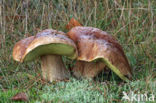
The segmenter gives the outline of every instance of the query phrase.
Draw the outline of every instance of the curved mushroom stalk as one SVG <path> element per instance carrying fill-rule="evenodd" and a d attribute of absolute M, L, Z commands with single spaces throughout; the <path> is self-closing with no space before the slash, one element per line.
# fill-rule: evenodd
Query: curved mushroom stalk
<path fill-rule="evenodd" d="M 43 79 L 51 82 L 55 80 L 63 80 L 69 78 L 70 74 L 69 70 L 65 68 L 65 66 L 62 60 L 61 56 L 55 55 L 44 55 L 46 56 L 41 56 L 41 63 L 42 75 Z"/>
<path fill-rule="evenodd" d="M 55 80 L 62 80 L 67 78 L 71 75 L 70 74 L 68 69 L 65 69 L 65 67 L 61 58 L 61 56 L 65 56 L 71 59 L 76 59 L 77 57 L 77 49 L 73 41 L 70 39 L 62 32 L 50 29 L 48 29 L 38 33 L 36 36 L 32 36 L 24 39 L 16 43 L 13 50 L 13 56 L 14 60 L 21 62 L 26 62 L 31 61 L 37 58 L 37 57 L 41 57 L 41 63 L 42 73 L 43 79 L 47 80 L 51 82 Z"/>
<path fill-rule="evenodd" d="M 79 61 L 83 61 L 85 63 L 83 67 L 84 70 L 82 71 L 89 71 L 85 73 L 86 74 L 81 75 L 85 77 L 87 76 L 92 77 L 99 73 L 103 68 L 101 68 L 93 69 L 98 65 L 93 63 L 91 68 L 91 65 L 89 70 L 87 61 L 92 63 L 95 60 L 97 60 L 105 65 L 114 72 L 122 79 L 125 81 L 132 78 L 132 73 L 131 68 L 125 55 L 121 46 L 114 37 L 103 31 L 99 29 L 91 27 L 82 27 L 78 26 L 73 28 L 66 34 L 76 43 L 79 55 L 78 58 Z M 74 69 L 78 70 L 81 72 L 82 67 L 82 63 L 78 63 Z M 92 74 L 91 70 L 92 71 L 94 72 L 94 75 L 90 76 L 90 72 Z"/>

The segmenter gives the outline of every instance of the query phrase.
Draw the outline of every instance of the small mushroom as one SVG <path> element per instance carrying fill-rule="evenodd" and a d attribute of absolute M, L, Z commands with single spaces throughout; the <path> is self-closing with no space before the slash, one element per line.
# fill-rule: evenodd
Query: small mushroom
<path fill-rule="evenodd" d="M 24 39 L 16 43 L 13 49 L 13 59 L 19 62 L 25 62 L 32 61 L 38 57 L 41 57 L 41 63 L 42 73 L 43 79 L 51 82 L 55 80 L 62 80 L 68 78 L 70 75 L 70 73 L 68 69 L 66 69 L 63 63 L 61 56 L 66 56 L 71 59 L 75 59 L 77 56 L 77 50 L 75 45 L 73 41 L 70 39 L 62 32 L 50 29 L 46 29 L 36 34 L 36 36 L 32 36 Z"/>
<path fill-rule="evenodd" d="M 66 34 L 70 37 L 68 38 L 70 38 L 76 43 L 78 51 L 78 60 L 74 68 L 73 69 L 73 74 L 77 77 L 85 77 L 90 78 L 94 77 L 100 72 L 104 69 L 105 65 L 106 66 L 112 70 L 114 72 L 122 79 L 126 81 L 132 78 L 132 73 L 131 68 L 125 55 L 121 46 L 113 36 L 99 29 L 91 27 L 87 27 L 78 26 L 74 27 Z"/>

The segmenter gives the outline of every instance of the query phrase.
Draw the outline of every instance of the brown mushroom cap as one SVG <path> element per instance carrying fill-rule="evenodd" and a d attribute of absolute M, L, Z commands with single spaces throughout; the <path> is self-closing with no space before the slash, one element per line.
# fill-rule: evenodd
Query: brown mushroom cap
<path fill-rule="evenodd" d="M 99 29 L 91 27 L 82 27 L 78 26 L 73 28 L 66 34 L 76 43 L 78 51 L 78 60 L 90 62 L 93 61 L 98 60 L 102 61 L 112 70 L 121 78 L 124 80 L 126 80 L 128 79 L 124 76 L 131 78 L 132 76 L 131 68 L 125 55 L 121 46 L 113 36 Z"/>
<path fill-rule="evenodd" d="M 63 55 L 68 57 L 72 59 L 75 59 L 77 56 L 77 52 L 76 47 L 73 41 L 66 36 L 62 34 L 65 34 L 62 32 L 51 29 L 47 29 L 40 32 L 35 36 L 29 37 L 22 40 L 16 43 L 13 50 L 13 56 L 14 60 L 22 62 L 29 61 L 31 61 L 40 56 L 45 55 L 51 54 L 58 55 Z"/>
<path fill-rule="evenodd" d="M 13 50 L 13 59 L 17 61 L 23 61 L 21 60 L 23 55 L 24 55 L 25 51 L 29 45 L 34 39 L 34 36 L 30 36 L 30 37 L 24 39 L 17 42 L 14 47 Z"/>

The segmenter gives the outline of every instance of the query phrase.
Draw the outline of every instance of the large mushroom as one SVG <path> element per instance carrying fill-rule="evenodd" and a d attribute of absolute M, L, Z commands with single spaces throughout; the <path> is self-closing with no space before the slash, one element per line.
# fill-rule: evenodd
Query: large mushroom
<path fill-rule="evenodd" d="M 97 74 L 103 70 L 105 66 L 106 66 L 112 70 L 114 72 L 122 79 L 125 81 L 132 78 L 132 73 L 131 68 L 125 55 L 121 46 L 113 36 L 99 29 L 91 27 L 87 27 L 78 26 L 74 27 L 66 34 L 70 37 L 68 38 L 70 38 L 76 43 L 78 51 L 78 60 L 74 68 L 73 69 L 73 74 L 77 77 L 83 77 L 92 78 L 96 76 Z"/>
<path fill-rule="evenodd" d="M 26 62 L 31 61 L 37 58 L 37 57 L 41 57 L 41 63 L 42 73 L 43 79 L 51 82 L 55 80 L 62 80 L 68 78 L 70 75 L 70 73 L 68 69 L 66 69 L 62 60 L 61 56 L 65 56 L 71 59 L 76 59 L 77 55 L 77 50 L 75 45 L 73 41 L 66 36 L 63 32 L 54 30 L 52 29 L 46 29 L 36 34 L 36 36 L 32 36 L 24 39 L 16 43 L 13 49 L 13 59 L 19 62 Z"/>

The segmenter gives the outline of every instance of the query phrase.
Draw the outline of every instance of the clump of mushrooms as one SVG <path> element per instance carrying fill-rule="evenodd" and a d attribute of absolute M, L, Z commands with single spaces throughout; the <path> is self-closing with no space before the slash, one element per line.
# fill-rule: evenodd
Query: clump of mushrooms
<path fill-rule="evenodd" d="M 72 20 L 68 23 L 67 27 L 69 27 L 70 23 L 73 25 L 66 29 L 71 29 L 67 34 L 71 40 L 72 39 L 74 41 L 77 47 L 78 51 L 78 60 L 76 64 L 73 69 L 73 74 L 77 77 L 93 78 L 94 77 L 103 70 L 104 70 L 106 66 L 119 76 L 122 80 L 127 81 L 130 79 L 132 79 L 132 71 L 127 59 L 121 46 L 115 38 L 111 35 L 99 29 L 91 27 L 85 27 L 77 25 L 77 26 L 72 24 L 77 21 L 73 20 Z"/>
<path fill-rule="evenodd" d="M 68 69 L 65 69 L 65 67 L 61 58 L 61 56 L 66 56 L 71 59 L 75 59 L 79 60 L 76 63 L 76 64 L 72 70 L 74 75 L 79 78 L 80 77 L 91 78 L 95 77 L 99 73 L 107 67 L 119 76 L 122 80 L 127 81 L 132 78 L 132 71 L 127 59 L 121 46 L 115 38 L 111 35 L 99 29 L 91 27 L 85 27 L 81 26 L 81 24 L 74 19 L 72 18 L 70 22 L 68 23 L 67 28 L 70 29 L 66 37 L 65 33 L 51 29 L 47 29 L 42 31 L 42 32 L 37 33 L 37 35 L 26 38 L 16 43 L 13 50 L 13 59 L 19 62 L 26 62 L 31 61 L 38 57 L 41 57 L 41 63 L 42 73 L 43 79 L 51 82 L 55 80 L 62 80 L 67 78 L 71 75 Z"/>
<path fill-rule="evenodd" d="M 16 43 L 13 49 L 13 59 L 19 62 L 26 62 L 31 61 L 37 58 L 37 57 L 41 57 L 41 66 L 43 79 L 51 82 L 57 80 L 63 80 L 69 77 L 70 75 L 70 73 L 68 69 L 66 69 L 63 63 L 61 56 L 65 56 L 71 59 L 76 59 L 77 57 L 77 51 L 75 43 L 65 35 L 64 34 L 63 32 L 54 30 L 52 29 L 47 29 L 38 33 L 34 36 L 29 37 L 22 40 Z"/>

